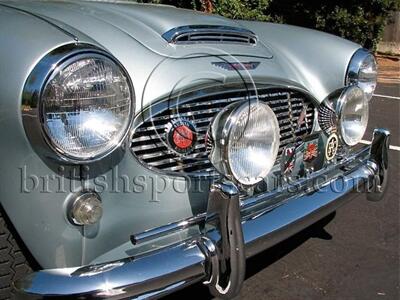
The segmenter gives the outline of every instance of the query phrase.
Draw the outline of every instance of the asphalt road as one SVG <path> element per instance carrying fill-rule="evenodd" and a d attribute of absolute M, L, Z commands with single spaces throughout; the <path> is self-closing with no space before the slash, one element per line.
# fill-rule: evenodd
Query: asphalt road
<path fill-rule="evenodd" d="M 363 194 L 354 194 L 353 201 L 339 209 L 336 213 L 287 240 L 247 261 L 246 281 L 238 299 L 280 299 L 285 300 L 316 299 L 400 299 L 399 223 L 400 219 L 400 151 L 391 150 L 389 154 L 390 164 L 390 177 L 389 188 L 383 200 L 377 203 L 367 202 Z M 369 127 L 364 139 L 369 141 L 374 127 L 385 127 L 392 132 L 391 145 L 400 146 L 400 99 L 374 97 L 371 104 Z M 166 299 L 212 299 L 207 290 L 202 284 L 197 284 L 167 297 Z M 400 85 L 379 84 L 375 94 L 400 97 Z"/>

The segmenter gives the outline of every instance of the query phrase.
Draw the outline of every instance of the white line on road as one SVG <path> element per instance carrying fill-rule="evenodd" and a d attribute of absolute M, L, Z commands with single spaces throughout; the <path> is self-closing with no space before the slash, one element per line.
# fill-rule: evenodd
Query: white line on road
<path fill-rule="evenodd" d="M 389 148 L 391 150 L 400 151 L 400 147 L 398 146 L 394 146 L 390 145 Z M 359 142 L 366 145 L 370 145 L 371 143 L 371 141 L 363 140 L 362 140 Z"/>
<path fill-rule="evenodd" d="M 390 96 L 377 94 L 373 94 L 373 96 L 381 98 L 386 98 L 391 99 L 400 100 L 400 97 Z"/>

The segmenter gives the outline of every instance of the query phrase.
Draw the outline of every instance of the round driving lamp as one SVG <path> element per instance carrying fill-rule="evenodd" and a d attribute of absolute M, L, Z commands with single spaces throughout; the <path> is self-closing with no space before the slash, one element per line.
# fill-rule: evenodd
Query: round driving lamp
<path fill-rule="evenodd" d="M 280 141 L 279 126 L 277 118 L 271 108 L 265 103 L 255 100 L 250 100 L 232 104 L 227 107 L 218 114 L 214 119 L 209 130 L 211 145 L 210 160 L 219 173 L 225 176 L 230 180 L 245 186 L 251 186 L 263 180 L 268 174 L 274 165 L 277 157 Z"/>
<path fill-rule="evenodd" d="M 370 100 L 372 97 L 377 85 L 377 64 L 375 59 L 373 55 L 368 50 L 364 49 L 360 49 L 355 52 L 349 64 L 346 79 L 346 85 L 355 85 L 361 88 L 363 91 L 367 100 Z"/>
<path fill-rule="evenodd" d="M 356 86 L 350 86 L 343 91 L 338 100 L 336 108 L 336 112 L 338 117 L 338 128 L 342 141 L 349 146 L 354 146 L 362 140 L 367 127 L 369 115 L 369 104 L 367 99 L 364 95 L 362 89 Z"/>
<path fill-rule="evenodd" d="M 69 216 L 72 222 L 76 225 L 93 225 L 99 222 L 103 214 L 102 203 L 98 194 L 94 192 L 83 192 L 77 196 L 73 201 L 71 206 L 69 209 Z"/>

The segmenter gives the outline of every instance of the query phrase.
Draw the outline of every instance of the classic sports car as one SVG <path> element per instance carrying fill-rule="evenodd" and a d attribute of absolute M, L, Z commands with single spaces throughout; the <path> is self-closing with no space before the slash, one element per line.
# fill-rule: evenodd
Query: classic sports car
<path fill-rule="evenodd" d="M 0 1 L 0 108 L 1 140 L 0 283 L 0 298 L 40 298 L 75 297 L 81 299 L 157 298 L 201 280 L 217 298 L 231 298 L 237 295 L 243 283 L 247 258 L 276 244 L 333 212 L 348 199 L 354 189 L 364 193 L 370 201 L 381 200 L 387 181 L 389 131 L 376 129 L 370 146 L 359 145 L 367 127 L 369 103 L 377 83 L 376 61 L 371 53 L 354 43 L 325 33 L 286 25 L 233 20 L 168 6 L 139 4 L 130 2 L 82 1 Z"/>

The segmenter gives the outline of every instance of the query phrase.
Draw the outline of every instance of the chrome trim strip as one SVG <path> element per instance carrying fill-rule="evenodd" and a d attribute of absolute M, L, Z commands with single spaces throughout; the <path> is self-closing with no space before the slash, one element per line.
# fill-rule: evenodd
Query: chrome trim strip
<path fill-rule="evenodd" d="M 139 299 L 151 299 L 158 298 L 200 280 L 211 282 L 212 264 L 216 264 L 218 258 L 212 243 L 206 242 L 216 233 L 213 229 L 205 236 L 162 249 L 140 257 L 133 257 L 114 262 L 96 265 L 65 269 L 42 270 L 31 274 L 15 283 L 16 295 L 20 295 L 25 299 L 55 298 L 60 296 L 79 297 L 79 299 L 91 299 L 95 296 L 110 299 L 134 298 Z M 334 211 L 349 200 L 346 196 L 356 187 L 372 179 L 379 174 L 379 164 L 377 169 L 370 168 L 369 159 L 376 158 L 378 154 L 387 151 L 388 143 L 379 143 L 375 140 L 372 144 L 378 145 L 371 149 L 371 153 L 366 153 L 365 149 L 360 153 L 364 155 L 354 162 L 353 171 L 340 171 L 342 175 L 340 179 L 336 178 L 332 182 L 341 181 L 342 190 L 334 190 L 323 187 L 323 196 L 317 191 L 310 191 L 301 196 L 292 198 L 268 213 L 258 215 L 242 222 L 242 227 L 245 244 L 245 252 L 246 258 L 252 256 L 276 244 L 319 220 Z M 380 131 L 381 137 L 387 137 L 389 133 L 384 131 Z"/>
<path fill-rule="evenodd" d="M 143 232 L 139 234 L 131 235 L 130 240 L 135 245 L 143 243 L 172 233 L 178 231 L 183 230 L 197 224 L 204 222 L 207 216 L 207 213 L 203 213 L 198 215 L 178 222 L 174 222 L 166 225 Z"/>

